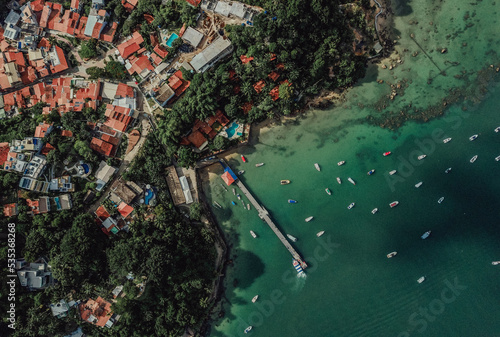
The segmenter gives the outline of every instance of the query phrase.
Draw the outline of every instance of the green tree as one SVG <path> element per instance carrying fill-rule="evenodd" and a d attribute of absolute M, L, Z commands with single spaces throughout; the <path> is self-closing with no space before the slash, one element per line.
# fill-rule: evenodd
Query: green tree
<path fill-rule="evenodd" d="M 80 56 L 84 59 L 89 59 L 94 57 L 98 55 L 97 46 L 98 41 L 93 38 L 87 41 L 86 41 L 81 44 L 81 48 L 78 52 Z"/>
<path fill-rule="evenodd" d="M 201 205 L 199 202 L 195 202 L 190 205 L 189 212 L 190 218 L 196 220 L 200 220 L 202 212 L 202 210 L 203 210 Z"/>
<path fill-rule="evenodd" d="M 194 153 L 191 148 L 186 146 L 180 146 L 179 150 L 177 151 L 178 157 L 177 161 L 179 165 L 183 166 L 184 167 L 193 167 L 196 162 L 198 158 L 198 154 Z"/>

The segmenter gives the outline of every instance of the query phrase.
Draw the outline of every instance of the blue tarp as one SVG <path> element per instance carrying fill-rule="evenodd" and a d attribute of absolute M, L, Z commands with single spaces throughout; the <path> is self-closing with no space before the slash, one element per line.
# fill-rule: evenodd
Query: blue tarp
<path fill-rule="evenodd" d="M 236 181 L 238 179 L 236 175 L 231 169 L 228 165 L 226 168 L 225 166 L 224 172 L 229 172 L 229 173 L 234 180 Z"/>

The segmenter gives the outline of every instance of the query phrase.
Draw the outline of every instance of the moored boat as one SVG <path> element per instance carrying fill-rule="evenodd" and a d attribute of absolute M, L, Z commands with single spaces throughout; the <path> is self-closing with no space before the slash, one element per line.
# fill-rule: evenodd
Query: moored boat
<path fill-rule="evenodd" d="M 388 152 L 384 152 L 383 155 L 383 156 L 387 156 L 391 154 L 391 153 L 389 150 Z"/>
<path fill-rule="evenodd" d="M 252 230 L 250 230 L 250 234 L 251 234 L 253 238 L 257 238 L 257 237 L 256 233 Z"/>
<path fill-rule="evenodd" d="M 378 208 L 374 208 L 371 212 L 372 214 L 376 214 L 378 212 Z"/>
<path fill-rule="evenodd" d="M 322 236 L 325 232 L 326 231 L 321 231 L 317 233 L 316 236 L 318 237 Z"/>
<path fill-rule="evenodd" d="M 234 187 L 232 190 L 234 196 L 235 194 L 236 196 L 236 191 Z"/>
<path fill-rule="evenodd" d="M 448 173 L 453 169 L 450 167 L 446 169 L 445 172 L 446 173 Z"/>
<path fill-rule="evenodd" d="M 443 143 L 447 143 L 451 141 L 453 139 L 450 137 L 445 139 L 444 138 Z"/>
<path fill-rule="evenodd" d="M 390 207 L 392 208 L 396 207 L 399 203 L 398 201 L 393 201 L 395 202 L 390 203 Z"/>
<path fill-rule="evenodd" d="M 331 195 L 332 194 L 330 190 L 327 188 L 325 190 L 328 195 Z"/>
<path fill-rule="evenodd" d="M 304 272 L 299 262 L 295 259 L 292 260 L 293 264 L 293 265 L 296 270 L 298 275 L 302 274 Z"/>
<path fill-rule="evenodd" d="M 259 167 L 260 167 L 264 165 L 264 163 L 259 163 L 254 166 Z"/>
<path fill-rule="evenodd" d="M 237 171 L 239 172 L 236 174 L 241 175 L 246 171 L 243 170 L 239 170 L 241 171 Z"/>
<path fill-rule="evenodd" d="M 320 171 L 321 171 L 321 169 L 318 163 L 315 163 L 314 165 L 317 170 Z"/>
<path fill-rule="evenodd" d="M 297 238 L 289 234 L 286 234 L 289 239 L 294 242 L 298 241 L 297 240 Z"/>
<path fill-rule="evenodd" d="M 220 209 L 222 209 L 222 207 L 218 202 L 214 201 L 213 204 Z"/>
<path fill-rule="evenodd" d="M 416 188 L 418 188 L 424 183 L 421 181 L 416 184 L 415 185 Z"/>
<path fill-rule="evenodd" d="M 238 200 L 241 200 L 241 196 L 239 194 L 235 195 L 237 196 Z"/>
<path fill-rule="evenodd" d="M 372 175 L 375 171 L 375 169 L 373 169 L 367 172 L 368 175 Z"/>
<path fill-rule="evenodd" d="M 392 252 L 388 254 L 387 253 L 387 258 L 391 258 L 395 256 L 396 254 L 397 256 L 397 252 L 395 251 Z"/>
<path fill-rule="evenodd" d="M 500 126 L 499 126 L 494 129 L 494 130 L 496 133 L 500 132 Z"/>
<path fill-rule="evenodd" d="M 309 222 L 315 217 L 311 216 L 305 219 L 306 222 Z"/>
<path fill-rule="evenodd" d="M 500 161 L 500 155 L 496 157 L 495 160 L 496 161 Z"/>
<path fill-rule="evenodd" d="M 340 178 L 341 177 L 337 177 L 336 179 L 339 184 L 342 184 L 342 182 Z"/>
<path fill-rule="evenodd" d="M 478 135 L 476 134 L 474 135 L 473 135 L 470 137 L 469 138 L 470 141 L 473 141 L 478 138 Z"/>
<path fill-rule="evenodd" d="M 252 329 L 254 327 L 250 326 L 248 327 L 244 330 L 245 335 L 246 334 L 249 333 Z"/>
<path fill-rule="evenodd" d="M 281 180 L 280 183 L 282 185 L 290 184 L 290 180 Z"/>
<path fill-rule="evenodd" d="M 500 261 L 494 261 L 490 264 L 495 265 L 500 265 Z"/>
<path fill-rule="evenodd" d="M 336 164 L 339 166 L 341 166 L 345 164 L 345 161 L 341 161 Z"/>
<path fill-rule="evenodd" d="M 419 161 L 420 160 L 424 160 L 422 159 L 426 158 L 426 155 L 421 155 L 417 157 Z"/>
<path fill-rule="evenodd" d="M 416 281 L 419 283 L 419 284 L 425 281 L 425 277 L 423 276 L 421 277 Z"/>
<path fill-rule="evenodd" d="M 247 203 L 247 210 L 250 210 L 250 204 Z"/>
<path fill-rule="evenodd" d="M 444 198 L 445 197 L 441 197 L 438 201 L 439 205 L 440 204 L 443 202 Z"/>
<path fill-rule="evenodd" d="M 253 302 L 251 303 L 254 303 L 258 300 L 259 296 L 260 295 L 257 295 L 253 297 L 251 301 Z"/>
<path fill-rule="evenodd" d="M 352 203 L 346 208 L 351 209 L 355 206 L 355 205 L 354 201 L 353 203 Z"/>
<path fill-rule="evenodd" d="M 393 170 L 389 172 L 389 175 L 393 175 L 397 173 L 397 171 L 395 170 Z"/>
<path fill-rule="evenodd" d="M 474 155 L 470 160 L 470 163 L 474 163 L 478 157 L 478 155 Z"/>
<path fill-rule="evenodd" d="M 231 201 L 232 205 L 236 205 L 237 204 L 233 201 Z"/>
<path fill-rule="evenodd" d="M 242 156 L 241 154 L 241 157 L 242 161 L 246 163 L 246 159 L 243 154 Z"/>
<path fill-rule="evenodd" d="M 348 176 L 348 181 L 352 183 L 354 185 L 356 185 L 355 181 L 353 179 L 349 177 Z"/>
<path fill-rule="evenodd" d="M 288 203 L 293 204 L 297 203 L 297 201 L 292 199 L 288 199 Z"/>
<path fill-rule="evenodd" d="M 425 239 L 429 237 L 431 233 L 430 229 L 429 231 L 425 232 L 421 237 L 423 239 Z"/>

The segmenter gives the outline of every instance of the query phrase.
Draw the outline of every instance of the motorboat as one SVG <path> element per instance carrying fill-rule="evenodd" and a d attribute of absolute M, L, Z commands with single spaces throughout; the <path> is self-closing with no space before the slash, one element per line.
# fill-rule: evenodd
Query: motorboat
<path fill-rule="evenodd" d="M 289 239 L 294 242 L 298 241 L 297 240 L 297 238 L 289 234 L 286 234 Z"/>
<path fill-rule="evenodd" d="M 440 204 L 443 202 L 444 198 L 445 197 L 441 197 L 438 201 L 439 205 Z"/>
<path fill-rule="evenodd" d="M 259 296 L 260 295 L 257 295 L 253 297 L 251 301 L 253 302 L 251 303 L 254 303 L 258 300 Z"/>
<path fill-rule="evenodd" d="M 321 169 L 318 163 L 315 163 L 314 165 L 317 170 L 317 171 L 321 171 Z"/>
<path fill-rule="evenodd" d="M 341 166 L 345 164 L 345 161 L 341 161 L 336 164 L 339 166 Z"/>
<path fill-rule="evenodd" d="M 297 201 L 292 199 L 288 199 L 288 203 L 293 204 L 297 203 Z"/>
<path fill-rule="evenodd" d="M 384 152 L 383 155 L 383 156 L 387 156 L 391 154 L 391 153 L 389 150 L 388 152 Z"/>
<path fill-rule="evenodd" d="M 399 203 L 398 201 L 393 201 L 395 202 L 390 203 L 390 207 L 392 208 L 396 207 Z"/>
<path fill-rule="evenodd" d="M 496 133 L 500 132 L 500 126 L 499 126 L 494 129 L 494 130 Z"/>
<path fill-rule="evenodd" d="M 420 160 L 424 160 L 422 159 L 426 158 L 426 155 L 421 155 L 417 157 L 419 161 Z"/>
<path fill-rule="evenodd" d="M 393 252 L 392 252 L 388 254 L 387 253 L 387 258 L 391 258 L 395 256 L 396 254 L 397 256 L 397 252 L 395 251 Z"/>
<path fill-rule="evenodd" d="M 500 265 L 500 261 L 494 261 L 490 264 L 495 265 Z"/>
<path fill-rule="evenodd" d="M 332 194 L 330 190 L 327 188 L 325 190 L 328 195 L 331 195 Z"/>
<path fill-rule="evenodd" d="M 315 217 L 311 216 L 305 219 L 306 222 L 309 222 Z"/>
<path fill-rule="evenodd" d="M 416 281 L 419 283 L 419 284 L 425 281 L 425 277 L 423 276 L 421 277 Z"/>
<path fill-rule="evenodd" d="M 423 239 L 425 239 L 429 237 L 431 233 L 431 231 L 428 231 L 424 233 L 421 237 Z"/>
<path fill-rule="evenodd" d="M 222 209 L 222 207 L 217 201 L 213 201 L 213 204 L 220 209 Z"/>
<path fill-rule="evenodd" d="M 257 236 L 255 232 L 251 230 L 250 229 L 250 234 L 251 234 L 253 238 L 257 238 Z"/>
<path fill-rule="evenodd" d="M 470 160 L 470 163 L 474 163 L 478 157 L 478 155 L 474 155 Z"/>
<path fill-rule="evenodd" d="M 424 183 L 421 181 L 416 184 L 415 185 L 416 188 L 418 188 Z"/>
<path fill-rule="evenodd" d="M 326 231 L 321 231 L 317 233 L 316 236 L 318 237 L 322 236 L 325 232 Z"/>
<path fill-rule="evenodd" d="M 478 138 L 478 135 L 476 134 L 470 137 L 469 138 L 470 141 L 473 141 Z"/>
<path fill-rule="evenodd" d="M 497 156 L 495 159 L 497 162 L 500 161 L 500 156 Z"/>
<path fill-rule="evenodd" d="M 444 138 L 443 143 L 447 143 L 451 141 L 453 139 L 450 137 L 445 139 Z"/>
<path fill-rule="evenodd" d="M 250 326 L 248 327 L 244 330 L 245 335 L 246 334 L 249 333 L 252 329 L 254 327 Z"/>
<path fill-rule="evenodd" d="M 446 173 L 448 173 L 453 169 L 450 167 L 446 169 L 445 172 Z"/>
<path fill-rule="evenodd" d="M 236 196 L 236 191 L 234 187 L 232 190 L 234 196 L 235 194 Z"/>
<path fill-rule="evenodd" d="M 371 212 L 372 214 L 376 214 L 378 212 L 378 208 L 374 208 Z"/>
<path fill-rule="evenodd" d="M 259 163 L 254 166 L 259 167 L 260 167 L 264 165 L 264 163 Z"/>
<path fill-rule="evenodd" d="M 241 154 L 241 157 L 242 161 L 246 163 L 246 159 L 243 154 L 242 156 Z"/>
<path fill-rule="evenodd" d="M 356 185 L 355 181 L 353 179 L 349 177 L 348 176 L 348 181 L 352 183 L 354 185 Z"/>
<path fill-rule="evenodd" d="M 232 205 L 236 205 L 237 204 L 233 201 L 231 201 Z"/>
<path fill-rule="evenodd" d="M 241 200 L 241 197 L 238 193 L 237 196 L 238 200 Z"/>
<path fill-rule="evenodd" d="M 282 185 L 290 184 L 290 180 L 281 180 L 280 183 Z"/>
<path fill-rule="evenodd" d="M 352 203 L 346 208 L 351 209 L 355 206 L 355 205 L 354 201 L 353 203 Z"/>
<path fill-rule="evenodd" d="M 342 182 L 340 178 L 341 177 L 337 177 L 336 179 L 339 184 L 342 184 Z"/>
<path fill-rule="evenodd" d="M 375 171 L 375 169 L 373 169 L 369 171 L 368 170 L 367 175 L 372 175 Z"/>
<path fill-rule="evenodd" d="M 239 175 L 241 175 L 245 173 L 245 171 L 243 170 L 241 170 L 236 173 Z"/>
<path fill-rule="evenodd" d="M 393 175 L 397 173 L 397 171 L 395 170 L 393 170 L 389 172 L 389 175 Z"/>
<path fill-rule="evenodd" d="M 298 275 L 300 275 L 304 272 L 299 262 L 295 259 L 292 260 L 293 265 L 296 270 Z"/>
<path fill-rule="evenodd" d="M 250 208 L 250 204 L 247 204 L 247 210 L 250 210 L 251 206 Z"/>

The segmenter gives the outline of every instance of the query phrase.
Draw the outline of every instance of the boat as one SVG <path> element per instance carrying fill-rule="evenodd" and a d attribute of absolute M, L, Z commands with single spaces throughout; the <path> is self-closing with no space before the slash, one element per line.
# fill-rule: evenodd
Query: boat
<path fill-rule="evenodd" d="M 395 251 L 393 252 L 392 252 L 388 254 L 387 253 L 387 258 L 391 258 L 395 256 L 396 254 L 397 256 L 397 252 Z"/>
<path fill-rule="evenodd" d="M 470 160 L 470 163 L 474 163 L 478 157 L 478 155 L 474 155 Z"/>
<path fill-rule="evenodd" d="M 297 203 L 297 201 L 292 199 L 288 199 L 288 203 L 293 204 Z"/>
<path fill-rule="evenodd" d="M 236 190 L 234 188 L 232 189 L 233 195 L 236 195 Z"/>
<path fill-rule="evenodd" d="M 233 201 L 231 201 L 232 205 L 236 205 L 237 204 Z"/>
<path fill-rule="evenodd" d="M 245 174 L 243 173 L 246 171 L 243 170 L 241 170 L 236 173 L 239 175 Z"/>
<path fill-rule="evenodd" d="M 500 161 L 500 156 L 498 156 L 494 159 L 497 161 Z"/>
<path fill-rule="evenodd" d="M 346 208 L 351 209 L 355 206 L 355 205 L 354 201 L 353 203 L 352 203 Z"/>
<path fill-rule="evenodd" d="M 348 176 L 348 181 L 352 183 L 354 185 L 356 185 L 355 181 L 353 179 L 349 177 Z"/>
<path fill-rule="evenodd" d="M 290 184 L 290 180 L 281 180 L 280 183 L 282 185 Z"/>
<path fill-rule="evenodd" d="M 449 173 L 452 169 L 451 166 L 449 169 L 448 167 L 445 171 L 445 173 Z"/>
<path fill-rule="evenodd" d="M 298 241 L 297 240 L 297 238 L 289 234 L 286 234 L 289 239 L 294 242 Z"/>
<path fill-rule="evenodd" d="M 429 237 L 431 233 L 431 231 L 428 231 L 424 233 L 421 237 L 423 239 L 425 239 Z"/>
<path fill-rule="evenodd" d="M 425 281 L 425 277 L 423 276 L 421 277 L 416 281 L 419 283 L 419 284 Z"/>
<path fill-rule="evenodd" d="M 374 208 L 371 212 L 372 214 L 376 214 L 378 212 L 378 208 Z"/>
<path fill-rule="evenodd" d="M 390 207 L 392 208 L 396 207 L 399 203 L 398 201 L 393 201 L 395 202 L 390 203 Z"/>
<path fill-rule="evenodd" d="M 500 261 L 494 261 L 490 264 L 495 265 L 499 265 L 500 263 Z"/>
<path fill-rule="evenodd" d="M 372 175 L 375 171 L 374 169 L 371 170 L 367 172 L 368 175 Z"/>
<path fill-rule="evenodd" d="M 220 209 L 222 209 L 222 207 L 218 202 L 214 201 L 213 204 Z"/>
<path fill-rule="evenodd" d="M 325 190 L 328 195 L 331 195 L 332 194 L 330 190 L 327 188 Z"/>
<path fill-rule="evenodd" d="M 326 231 L 321 231 L 317 233 L 316 236 L 318 237 L 322 236 L 325 232 Z"/>
<path fill-rule="evenodd" d="M 255 303 L 259 297 L 259 295 L 257 295 L 253 297 L 251 301 L 253 302 L 251 303 Z"/>
<path fill-rule="evenodd" d="M 443 143 L 447 143 L 451 141 L 453 139 L 450 137 L 445 139 L 444 138 Z"/>
<path fill-rule="evenodd" d="M 419 159 L 417 160 L 421 160 L 427 157 L 426 156 L 426 155 L 421 155 L 417 157 Z"/>
<path fill-rule="evenodd" d="M 293 265 L 296 270 L 298 274 L 299 275 L 303 273 L 304 273 L 304 272 L 299 262 L 295 259 L 291 260 L 293 261 Z"/>
<path fill-rule="evenodd" d="M 441 203 L 443 202 L 444 198 L 445 197 L 441 197 L 438 201 L 438 203 L 442 204 Z"/>
<path fill-rule="evenodd" d="M 221 182 L 220 185 L 227 193 L 227 189 L 224 185 L 223 186 Z"/>
<path fill-rule="evenodd" d="M 391 153 L 389 150 L 388 152 L 384 152 L 383 155 L 383 156 L 387 156 L 391 154 Z"/>
<path fill-rule="evenodd" d="M 264 165 L 264 163 L 259 163 L 254 166 L 259 167 L 260 167 Z"/>
<path fill-rule="evenodd" d="M 250 210 L 250 204 L 247 204 L 247 210 Z"/>
<path fill-rule="evenodd" d="M 342 182 L 340 178 L 338 176 L 336 179 L 339 184 L 342 184 Z"/>
<path fill-rule="evenodd" d="M 309 222 L 315 217 L 311 216 L 305 219 L 306 222 Z"/>
<path fill-rule="evenodd" d="M 320 171 L 321 171 L 321 169 L 318 163 L 315 163 L 314 165 L 317 170 Z"/>
<path fill-rule="evenodd" d="M 345 164 L 345 161 L 341 161 L 336 164 L 339 166 L 341 166 Z"/>
<path fill-rule="evenodd" d="M 475 141 L 473 140 L 477 139 L 478 135 L 476 134 L 470 137 L 469 138 L 470 141 Z"/>
<path fill-rule="evenodd" d="M 250 229 L 250 234 L 251 234 L 253 238 L 257 238 L 257 236 L 255 232 L 251 230 Z"/>
<path fill-rule="evenodd" d="M 494 130 L 496 133 L 500 132 L 500 126 L 499 126 L 494 129 Z"/>
<path fill-rule="evenodd" d="M 393 175 L 398 172 L 395 170 L 393 170 L 389 172 L 389 175 Z"/>
<path fill-rule="evenodd" d="M 237 196 L 238 200 L 241 200 L 241 197 L 238 193 Z"/>
<path fill-rule="evenodd" d="M 243 154 L 242 156 L 241 154 L 241 157 L 242 161 L 246 163 L 246 159 Z"/>
<path fill-rule="evenodd" d="M 421 181 L 419 183 L 415 184 L 415 187 L 418 188 L 424 183 Z"/>
<path fill-rule="evenodd" d="M 249 333 L 252 329 L 254 327 L 250 326 L 248 327 L 244 330 L 245 335 L 246 334 Z"/>

